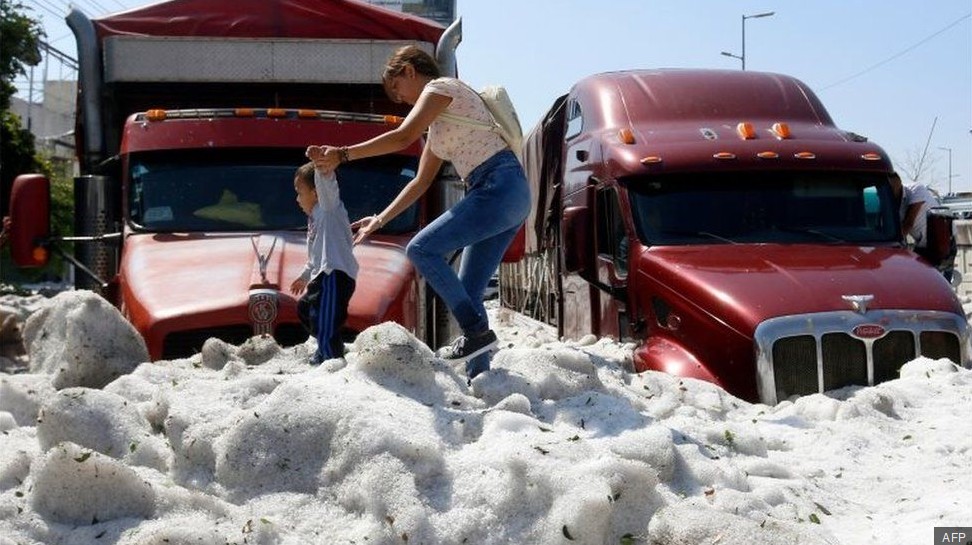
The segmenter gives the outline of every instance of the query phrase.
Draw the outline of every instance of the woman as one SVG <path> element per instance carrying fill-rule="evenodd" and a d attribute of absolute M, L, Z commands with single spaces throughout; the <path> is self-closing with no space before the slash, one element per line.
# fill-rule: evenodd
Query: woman
<path fill-rule="evenodd" d="M 411 104 L 413 108 L 400 126 L 373 139 L 348 147 L 310 146 L 307 151 L 309 157 L 326 170 L 335 168 L 341 163 L 396 152 L 409 146 L 429 130 L 428 144 L 423 151 L 416 176 L 381 213 L 355 222 L 352 226 L 358 229 L 355 242 L 359 242 L 410 206 L 429 188 L 444 161 L 451 161 L 468 188 L 465 197 L 419 232 L 407 246 L 407 255 L 432 288 L 444 300 L 464 333 L 439 352 L 441 358 L 467 362 L 493 349 L 498 342 L 495 333 L 490 329 L 483 301 L 483 294 L 503 255 L 530 210 L 530 194 L 522 167 L 502 137 L 492 131 L 439 118 L 444 113 L 491 122 L 490 114 L 478 93 L 457 79 L 440 77 L 439 69 L 432 57 L 415 46 L 406 46 L 398 50 L 388 61 L 382 78 L 386 92 L 393 101 Z M 488 358 L 477 358 L 466 370 L 469 379 L 489 368 Z M 448 256 L 458 249 L 464 249 L 458 275 L 448 264 Z"/>

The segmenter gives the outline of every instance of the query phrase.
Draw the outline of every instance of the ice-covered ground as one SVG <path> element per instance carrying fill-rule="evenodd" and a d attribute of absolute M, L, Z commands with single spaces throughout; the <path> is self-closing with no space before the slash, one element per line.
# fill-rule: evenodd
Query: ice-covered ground
<path fill-rule="evenodd" d="M 464 377 L 401 327 L 389 322 L 362 332 L 345 359 L 307 366 L 310 344 L 285 350 L 257 338 L 237 347 L 211 340 L 200 356 L 145 364 L 144 345 L 112 306 L 86 292 L 66 292 L 51 300 L 2 298 L 0 305 L 30 316 L 24 333 L 30 347 L 29 359 L 7 359 L 0 383 L 0 544 L 434 544 L 803 544 L 930 543 L 934 526 L 972 526 L 972 373 L 943 360 L 918 359 L 904 366 L 900 379 L 869 388 L 853 388 L 769 406 L 747 403 L 712 385 L 656 373 L 633 374 L 623 370 L 631 348 L 605 339 L 561 341 L 540 325 L 493 307 L 491 319 L 503 343 L 490 371 L 467 385 Z"/>

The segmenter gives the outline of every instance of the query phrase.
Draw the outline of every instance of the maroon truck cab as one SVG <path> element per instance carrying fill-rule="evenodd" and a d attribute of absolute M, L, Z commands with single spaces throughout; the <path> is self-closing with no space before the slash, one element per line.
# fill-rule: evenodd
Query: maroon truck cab
<path fill-rule="evenodd" d="M 655 370 L 711 381 L 748 400 L 775 403 L 793 396 L 894 379 L 901 365 L 921 355 L 969 364 L 969 327 L 952 287 L 941 275 L 901 244 L 899 216 L 887 178 L 893 169 L 883 150 L 863 137 L 838 129 L 811 90 L 793 77 L 768 73 L 697 70 L 642 70 L 599 74 L 583 79 L 558 100 L 526 140 L 526 166 L 537 203 L 528 228 L 524 263 L 503 266 L 503 303 L 550 322 L 569 338 L 589 333 L 639 341 L 633 357 L 635 371 Z M 536 293 L 534 285 L 549 285 L 547 293 Z M 537 283 L 536 270 L 548 280 Z"/>
<path fill-rule="evenodd" d="M 173 112 L 173 119 L 154 111 L 161 119 L 150 120 L 148 115 L 135 115 L 129 122 L 122 142 L 125 231 L 119 274 L 120 307 L 146 339 L 153 358 L 189 355 L 208 337 L 215 336 L 238 343 L 255 334 L 273 334 L 283 345 L 303 341 L 308 336 L 298 322 L 294 299 L 288 288 L 307 262 L 306 218 L 296 205 L 293 178 L 295 167 L 304 162 L 303 150 L 307 142 L 354 143 L 380 134 L 391 128 L 381 117 L 363 115 L 338 121 L 325 112 L 278 111 L 271 118 L 261 109 L 236 118 L 233 112 Z M 418 323 L 418 277 L 404 255 L 404 246 L 425 220 L 427 212 L 420 202 L 354 250 L 360 266 L 359 286 L 349 305 L 348 337 L 373 324 L 393 319 L 416 333 L 425 325 Z M 343 201 L 352 219 L 378 212 L 414 175 L 420 150 L 417 145 L 401 154 L 344 165 L 337 172 Z"/>

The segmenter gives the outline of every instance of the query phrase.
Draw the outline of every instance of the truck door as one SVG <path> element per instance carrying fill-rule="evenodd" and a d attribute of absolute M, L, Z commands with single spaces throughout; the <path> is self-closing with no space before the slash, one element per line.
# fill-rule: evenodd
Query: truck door
<path fill-rule="evenodd" d="M 627 267 L 629 242 L 621 214 L 617 188 L 613 186 L 604 186 L 596 190 L 595 199 L 595 246 L 596 250 L 594 288 L 592 292 L 592 310 L 598 314 L 595 324 L 596 334 L 621 339 L 623 334 L 627 334 L 626 306 L 627 280 Z"/>

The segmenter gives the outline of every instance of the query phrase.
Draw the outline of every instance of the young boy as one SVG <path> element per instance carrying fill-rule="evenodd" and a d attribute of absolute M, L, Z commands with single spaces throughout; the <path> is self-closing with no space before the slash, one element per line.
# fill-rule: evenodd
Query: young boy
<path fill-rule="evenodd" d="M 318 349 L 311 362 L 316 365 L 327 359 L 343 357 L 345 348 L 339 331 L 347 318 L 349 302 L 354 291 L 358 265 L 352 251 L 353 241 L 348 214 L 340 198 L 335 172 L 316 169 L 313 162 L 308 162 L 297 169 L 294 180 L 297 203 L 308 216 L 308 231 L 307 236 L 308 262 L 301 274 L 292 284 L 290 290 L 293 295 L 305 294 L 298 301 L 297 310 L 302 324 L 318 340 Z"/>

